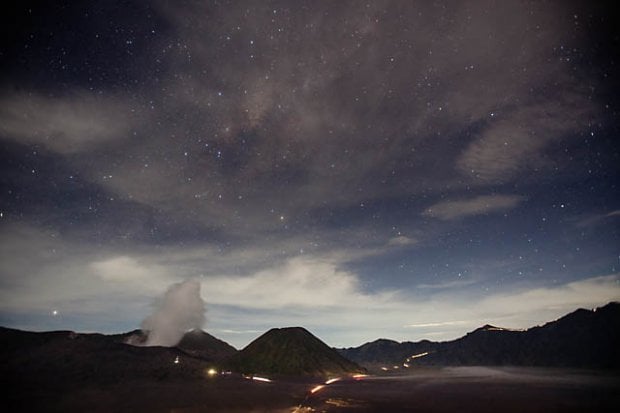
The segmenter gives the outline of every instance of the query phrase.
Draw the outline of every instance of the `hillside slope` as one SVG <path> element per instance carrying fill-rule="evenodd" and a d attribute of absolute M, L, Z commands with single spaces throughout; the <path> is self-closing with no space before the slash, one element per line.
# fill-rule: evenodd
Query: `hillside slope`
<path fill-rule="evenodd" d="M 299 327 L 273 328 L 255 340 L 230 359 L 228 365 L 232 370 L 248 373 L 290 375 L 323 376 L 362 372 L 362 368 L 344 357 L 306 330 Z"/>

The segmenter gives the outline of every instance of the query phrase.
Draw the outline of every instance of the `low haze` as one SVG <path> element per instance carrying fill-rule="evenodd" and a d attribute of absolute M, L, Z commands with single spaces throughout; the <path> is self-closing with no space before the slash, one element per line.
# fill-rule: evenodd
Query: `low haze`
<path fill-rule="evenodd" d="M 489 2 L 337 1 L 193 2 L 137 1 L 25 2 L 1 13 L 0 86 L 0 325 L 25 329 L 121 332 L 136 329 L 153 311 L 152 303 L 173 285 L 197 296 L 182 304 L 208 310 L 181 328 L 199 326 L 240 349 L 270 327 L 303 326 L 332 346 L 353 346 L 382 337 L 400 340 L 450 340 L 486 323 L 519 329 L 549 321 L 580 307 L 595 307 L 620 298 L 618 96 L 618 26 L 603 3 L 515 1 Z"/>

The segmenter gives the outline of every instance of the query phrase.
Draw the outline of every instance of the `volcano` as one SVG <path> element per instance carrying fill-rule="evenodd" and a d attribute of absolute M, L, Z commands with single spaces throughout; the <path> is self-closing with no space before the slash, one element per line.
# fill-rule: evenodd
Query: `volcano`
<path fill-rule="evenodd" d="M 211 335 L 202 330 L 193 330 L 186 333 L 176 347 L 177 348 L 191 355 L 207 360 L 213 360 L 217 361 L 226 359 L 237 353 L 237 349 L 236 349 L 227 343 Z"/>
<path fill-rule="evenodd" d="M 290 327 L 286 328 L 273 328 L 252 342 L 242 350 L 229 359 L 229 365 L 232 370 L 250 374 L 269 374 L 293 376 L 329 376 L 364 372 L 363 368 L 339 354 L 336 350 L 327 345 L 304 328 L 298 327 Z"/>
<path fill-rule="evenodd" d="M 189 355 L 209 361 L 220 361 L 228 358 L 237 352 L 235 348 L 223 341 L 200 329 L 195 329 L 185 333 L 180 341 L 173 347 L 180 350 Z M 126 333 L 108 336 L 117 342 L 138 346 L 142 346 L 147 342 L 148 332 L 139 329 Z"/>

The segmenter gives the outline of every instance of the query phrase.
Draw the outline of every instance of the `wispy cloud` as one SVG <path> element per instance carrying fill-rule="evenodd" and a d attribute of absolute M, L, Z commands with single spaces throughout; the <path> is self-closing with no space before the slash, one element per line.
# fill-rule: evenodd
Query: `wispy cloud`
<path fill-rule="evenodd" d="M 83 91 L 74 91 L 71 95 L 51 97 L 34 92 L 22 92 L 0 95 L 0 131 L 4 137 L 26 144 L 38 144 L 60 153 L 73 153 L 92 149 L 103 143 L 125 140 L 129 137 L 131 127 L 135 125 L 139 118 L 136 108 L 129 105 L 123 96 L 103 96 Z"/>
<path fill-rule="evenodd" d="M 261 330 L 238 330 L 224 329 L 216 330 L 216 331 L 220 331 L 227 334 L 259 334 L 265 332 Z"/>
<path fill-rule="evenodd" d="M 394 237 L 389 240 L 388 243 L 389 246 L 404 246 L 413 245 L 417 243 L 418 242 L 416 239 L 409 237 L 401 235 Z"/>
<path fill-rule="evenodd" d="M 429 207 L 423 212 L 423 215 L 436 218 L 443 220 L 451 220 L 469 216 L 491 213 L 514 208 L 526 198 L 516 195 L 482 195 L 474 198 L 440 202 Z"/>
<path fill-rule="evenodd" d="M 389 302 L 393 294 L 388 292 L 369 294 L 362 293 L 357 275 L 339 268 L 338 264 L 322 257 L 301 257 L 288 260 L 281 266 L 260 271 L 250 275 L 237 277 L 225 276 L 211 276 L 204 279 L 205 286 L 204 293 L 206 301 L 215 304 L 238 305 L 248 308 L 277 309 L 292 308 L 348 308 L 366 305 L 384 305 Z"/>
<path fill-rule="evenodd" d="M 457 160 L 456 169 L 476 183 L 493 184 L 509 181 L 529 168 L 534 170 L 548 167 L 551 159 L 543 157 L 543 151 L 553 142 L 567 138 L 567 135 L 574 135 L 579 131 L 587 130 L 596 111 L 596 107 L 584 94 L 567 92 L 559 99 L 549 99 L 519 106 L 515 109 L 508 108 L 492 117 L 477 139 L 470 143 Z"/>
<path fill-rule="evenodd" d="M 579 307 L 593 307 L 602 302 L 612 301 L 620 299 L 620 273 L 610 274 L 610 275 L 588 278 L 561 284 L 542 287 L 536 287 L 508 293 L 504 292 L 495 294 L 479 302 L 479 307 L 489 313 L 511 317 L 523 324 L 526 319 L 534 314 L 546 314 L 567 312 Z"/>
<path fill-rule="evenodd" d="M 580 218 L 576 223 L 576 226 L 581 228 L 586 227 L 597 225 L 609 218 L 612 218 L 620 216 L 620 210 L 614 210 L 607 213 L 601 213 L 588 216 L 584 218 Z"/>
<path fill-rule="evenodd" d="M 411 328 L 433 328 L 437 327 L 450 326 L 468 324 L 474 321 L 479 321 L 477 320 L 457 320 L 453 321 L 433 322 L 426 323 L 409 324 L 404 327 Z"/>
<path fill-rule="evenodd" d="M 141 262 L 141 258 L 121 255 L 119 256 L 110 256 L 105 259 L 96 261 L 90 264 L 91 270 L 107 284 L 123 286 L 120 288 L 125 288 L 129 285 L 146 289 L 149 289 L 157 285 L 161 287 L 163 283 L 169 282 L 172 278 L 168 269 L 159 264 L 152 262 Z"/>
<path fill-rule="evenodd" d="M 431 284 L 422 284 L 416 285 L 416 288 L 422 289 L 439 290 L 443 289 L 464 287 L 475 284 L 479 282 L 479 280 L 473 279 L 459 279 L 457 280 L 453 280 L 439 283 Z"/>

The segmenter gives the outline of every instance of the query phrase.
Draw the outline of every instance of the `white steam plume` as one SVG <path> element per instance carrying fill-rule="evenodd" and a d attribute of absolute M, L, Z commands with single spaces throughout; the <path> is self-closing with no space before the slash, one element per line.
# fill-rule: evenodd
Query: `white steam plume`
<path fill-rule="evenodd" d="M 177 344 L 188 330 L 195 328 L 200 329 L 205 321 L 205 304 L 200 295 L 200 283 L 196 280 L 188 280 L 170 286 L 162 298 L 158 299 L 155 303 L 155 308 L 152 314 L 143 321 L 141 326 L 142 330 L 148 333 L 148 337 L 144 345 L 149 346 L 173 346 Z"/>

